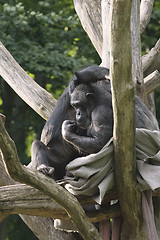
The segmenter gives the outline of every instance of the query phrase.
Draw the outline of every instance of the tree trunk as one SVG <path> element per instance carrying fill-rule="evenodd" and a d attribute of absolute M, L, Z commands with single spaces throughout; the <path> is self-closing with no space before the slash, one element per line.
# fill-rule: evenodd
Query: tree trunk
<path fill-rule="evenodd" d="M 141 193 L 137 190 L 136 173 L 135 148 L 134 140 L 135 136 L 134 95 L 134 85 L 132 79 L 131 40 L 130 22 L 132 1 L 118 0 L 113 0 L 111 14 L 111 74 L 112 92 L 113 100 L 114 122 L 114 131 L 113 135 L 114 141 L 114 150 L 115 172 L 116 181 L 120 205 L 122 210 L 123 222 L 121 235 L 121 239 L 135 240 L 142 239 L 146 239 L 146 237 L 143 226 L 141 206 Z"/>

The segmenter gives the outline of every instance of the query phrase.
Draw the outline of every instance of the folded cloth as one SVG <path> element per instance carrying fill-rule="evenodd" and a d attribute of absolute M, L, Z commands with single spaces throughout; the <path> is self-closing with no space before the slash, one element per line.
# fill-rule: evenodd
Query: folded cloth
<path fill-rule="evenodd" d="M 99 205 L 102 201 L 107 191 L 113 188 L 115 184 L 114 175 L 113 150 L 113 137 L 107 143 L 99 152 L 95 154 L 91 154 L 87 156 L 77 158 L 68 164 L 66 168 L 66 175 L 63 181 L 65 187 L 68 191 L 77 196 L 78 195 L 92 196 Z M 136 131 L 136 150 L 137 172 L 137 181 L 142 185 L 142 189 L 150 189 L 154 190 L 160 187 L 160 131 L 154 130 L 155 131 L 150 130 L 137 128 Z"/>
<path fill-rule="evenodd" d="M 153 131 L 145 129 L 136 129 L 136 152 L 137 170 L 138 174 L 137 180 L 141 183 L 142 187 L 144 186 L 146 190 L 150 189 L 154 191 L 155 189 L 160 188 L 160 131 L 156 131 L 156 130 Z M 140 175 L 141 179 L 139 177 Z"/>
<path fill-rule="evenodd" d="M 74 195 L 79 195 L 92 196 L 95 200 L 96 202 L 100 204 L 101 203 L 106 192 L 107 191 L 114 187 L 114 177 L 113 150 L 113 139 L 110 139 L 110 140 L 98 153 L 89 155 L 84 157 L 77 158 L 68 164 L 66 168 L 66 175 L 64 179 L 65 184 L 65 188 Z"/>
<path fill-rule="evenodd" d="M 114 175 L 113 150 L 113 137 L 109 141 L 98 153 L 89 155 L 84 157 L 77 158 L 68 164 L 66 168 L 66 174 L 65 178 L 61 182 L 68 191 L 77 196 L 80 195 L 90 196 L 100 205 L 107 191 L 113 188 L 115 184 Z M 136 147 L 137 178 L 142 191 L 150 189 L 153 190 L 160 188 L 160 131 L 154 130 L 141 129 L 137 128 L 136 131 L 135 143 Z M 55 221 L 55 228 L 66 229 L 66 221 L 63 227 L 63 220 Z M 76 231 L 72 224 L 67 226 L 67 229 L 72 229 Z"/>

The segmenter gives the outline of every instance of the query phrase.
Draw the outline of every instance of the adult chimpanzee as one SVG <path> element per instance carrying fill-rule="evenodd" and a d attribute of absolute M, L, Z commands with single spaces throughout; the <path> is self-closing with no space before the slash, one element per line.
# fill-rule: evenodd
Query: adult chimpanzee
<path fill-rule="evenodd" d="M 112 108 L 112 99 L 109 82 L 103 80 L 98 82 L 93 85 L 83 83 L 75 87 L 74 91 L 71 93 L 70 102 L 74 108 L 76 112 L 76 121 L 65 120 L 62 125 L 62 135 L 64 139 L 74 145 L 81 153 L 88 154 L 98 152 L 112 136 L 113 123 Z M 81 136 L 79 136 L 79 129 L 85 133 Z"/>
<path fill-rule="evenodd" d="M 76 86 L 82 82 L 94 82 L 105 79 L 105 75 L 109 75 L 109 70 L 105 68 L 96 66 L 90 66 L 75 73 L 68 86 L 64 92 L 58 100 L 55 108 L 53 112 L 43 128 L 41 136 L 41 141 L 36 140 L 32 143 L 31 152 L 31 163 L 27 166 L 36 169 L 48 175 L 52 175 L 55 179 L 59 179 L 64 176 L 65 170 L 66 165 L 76 157 L 84 155 L 85 154 L 81 152 L 71 144 L 64 140 L 61 133 L 62 126 L 63 120 L 75 120 L 76 115 L 74 109 L 70 103 L 71 94 Z M 78 135 L 84 135 L 86 131 L 79 128 Z"/>
<path fill-rule="evenodd" d="M 48 175 L 52 175 L 55 179 L 59 179 L 63 177 L 65 173 L 65 168 L 68 163 L 77 157 L 86 155 L 92 153 L 98 152 L 112 136 L 113 128 L 113 122 L 112 99 L 109 79 L 108 81 L 105 76 L 109 74 L 108 69 L 97 66 L 90 66 L 75 73 L 67 88 L 57 102 L 56 107 L 51 116 L 46 123 L 42 132 L 41 141 L 34 141 L 32 145 L 31 152 L 32 160 L 30 166 Z M 136 113 L 136 127 L 141 128 L 153 129 L 158 128 L 156 120 L 143 103 L 136 97 L 135 103 Z"/>

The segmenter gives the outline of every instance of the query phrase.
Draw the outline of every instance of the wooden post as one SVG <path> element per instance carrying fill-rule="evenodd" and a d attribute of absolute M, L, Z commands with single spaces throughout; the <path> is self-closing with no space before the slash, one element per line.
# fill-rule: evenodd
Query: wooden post
<path fill-rule="evenodd" d="M 131 12 L 132 0 L 113 0 L 111 7 L 111 71 L 112 91 L 113 99 L 114 121 L 114 134 L 113 132 L 114 141 L 115 174 L 119 199 L 122 211 L 123 221 L 121 239 L 133 240 L 140 239 L 146 239 L 144 234 L 143 223 L 141 213 L 141 197 L 140 193 L 136 188 L 136 166 L 134 145 L 135 131 L 134 97 L 134 85 L 132 79 L 132 68 L 131 45 L 131 35 L 130 26 Z"/>

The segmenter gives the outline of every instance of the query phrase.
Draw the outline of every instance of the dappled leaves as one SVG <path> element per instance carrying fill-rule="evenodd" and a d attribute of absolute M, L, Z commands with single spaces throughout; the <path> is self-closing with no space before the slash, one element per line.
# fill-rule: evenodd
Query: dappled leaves
<path fill-rule="evenodd" d="M 57 4 L 55 0 L 55 5 L 49 1 L 39 1 L 35 10 L 30 3 L 27 7 L 20 2 L 15 4 L 10 4 L 6 3 L 2 6 L 0 14 L 1 14 L 1 23 L 0 27 L 1 35 L 1 40 L 22 67 L 29 72 L 35 75 L 35 81 L 40 81 L 37 77 L 40 73 L 43 77 L 43 83 L 39 82 L 44 86 L 49 82 L 53 82 L 53 92 L 62 85 L 66 84 L 74 71 L 80 68 L 84 65 L 88 65 L 94 62 L 91 53 L 83 55 L 85 53 L 82 48 L 90 47 L 92 53 L 96 56 L 95 51 L 86 36 L 81 27 L 77 16 L 74 11 L 73 6 L 65 3 L 66 8 L 58 9 L 56 8 Z M 80 40 L 81 37 L 83 40 L 83 44 Z M 35 1 L 33 1 L 33 7 Z"/>

